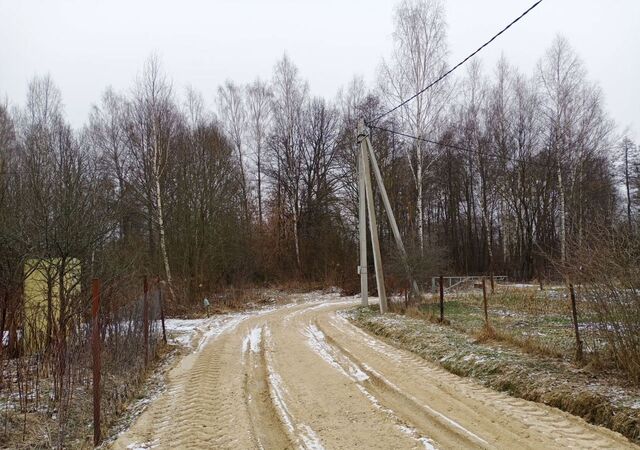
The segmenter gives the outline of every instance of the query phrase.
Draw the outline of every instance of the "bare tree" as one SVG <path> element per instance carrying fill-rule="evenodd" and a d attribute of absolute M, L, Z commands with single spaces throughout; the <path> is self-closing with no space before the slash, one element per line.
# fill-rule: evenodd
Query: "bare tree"
<path fill-rule="evenodd" d="M 248 223 L 250 218 L 249 203 L 249 192 L 247 186 L 247 182 L 244 141 L 246 135 L 247 115 L 242 89 L 231 81 L 227 81 L 224 85 L 218 88 L 218 94 L 217 101 L 219 114 L 223 128 L 233 143 L 236 149 L 239 166 L 241 169 L 241 183 L 243 187 L 243 204 L 245 213 Z"/>
<path fill-rule="evenodd" d="M 253 146 L 253 155 L 256 173 L 258 212 L 258 223 L 262 228 L 263 222 L 263 188 L 264 156 L 265 146 L 269 130 L 271 119 L 271 110 L 272 94 L 267 84 L 259 79 L 256 79 L 253 83 L 247 86 L 246 91 L 246 102 L 248 114 L 249 130 Z"/>
<path fill-rule="evenodd" d="M 275 66 L 272 84 L 273 96 L 272 108 L 273 112 L 273 132 L 270 142 L 272 157 L 272 166 L 269 172 L 276 185 L 277 207 L 290 217 L 295 259 L 298 270 L 302 267 L 300 252 L 300 239 L 299 226 L 301 213 L 302 161 L 301 152 L 304 108 L 308 100 L 308 85 L 300 79 L 297 68 L 286 55 Z"/>
<path fill-rule="evenodd" d="M 620 150 L 622 154 L 623 164 L 624 182 L 626 197 L 626 209 L 627 223 L 629 231 L 632 231 L 632 207 L 634 195 L 632 195 L 632 190 L 634 190 L 634 185 L 633 180 L 636 176 L 633 168 L 639 165 L 637 149 L 632 140 L 625 136 L 620 144 Z"/>
<path fill-rule="evenodd" d="M 393 35 L 395 47 L 391 61 L 382 63 L 381 76 L 382 89 L 390 104 L 396 104 L 421 90 L 445 71 L 447 50 L 444 8 L 440 0 L 403 0 L 395 10 L 395 30 Z M 445 81 L 434 86 L 401 109 L 402 122 L 410 134 L 423 138 L 435 135 L 442 119 L 449 93 L 448 83 Z M 427 149 L 423 141 L 417 141 L 412 147 L 412 153 L 407 155 L 416 190 L 417 230 L 420 252 L 424 254 L 424 239 L 425 201 L 423 192 Z"/>
<path fill-rule="evenodd" d="M 128 204 L 126 200 L 131 169 L 131 158 L 126 147 L 126 100 L 109 88 L 103 94 L 100 105 L 94 105 L 89 117 L 88 138 L 90 142 L 91 149 L 99 160 L 101 169 L 108 179 L 113 181 L 115 201 L 114 206 L 118 208 L 120 237 L 126 243 L 130 230 L 130 217 L 132 213 L 133 205 Z"/>
<path fill-rule="evenodd" d="M 556 163 L 559 203 L 559 215 L 560 257 L 563 262 L 566 258 L 568 219 L 577 236 L 582 237 L 584 221 L 584 206 L 583 187 L 585 162 L 591 158 L 600 156 L 608 146 L 608 139 L 612 126 L 602 110 L 600 91 L 586 80 L 586 71 L 581 61 L 566 39 L 559 35 L 538 65 L 538 75 L 542 90 L 542 108 L 545 122 L 546 146 L 553 153 Z M 567 191 L 570 195 L 572 210 L 569 216 L 567 208 Z"/>
<path fill-rule="evenodd" d="M 135 87 L 134 96 L 128 111 L 128 141 L 136 167 L 136 176 L 147 205 L 148 213 L 150 251 L 153 257 L 154 221 L 159 234 L 161 257 L 167 281 L 171 289 L 173 281 L 166 241 L 165 212 L 163 207 L 165 178 L 169 156 L 172 150 L 172 141 L 176 124 L 176 109 L 173 101 L 172 88 L 161 70 L 160 62 L 157 56 L 151 56 L 145 64 L 144 70 Z"/>

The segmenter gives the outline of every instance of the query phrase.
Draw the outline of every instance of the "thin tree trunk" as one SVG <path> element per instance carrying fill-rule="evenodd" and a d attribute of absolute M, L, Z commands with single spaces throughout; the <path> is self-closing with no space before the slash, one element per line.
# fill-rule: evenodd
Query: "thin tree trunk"
<path fill-rule="evenodd" d="M 561 261 L 563 264 L 566 260 L 566 232 L 565 201 L 565 197 L 561 169 L 558 164 L 557 174 L 558 180 L 558 184 L 560 203 L 560 239 Z"/>
<path fill-rule="evenodd" d="M 421 256 L 424 256 L 424 222 L 423 199 L 423 190 L 422 181 L 423 177 L 422 158 L 422 151 L 421 144 L 417 144 L 416 180 L 417 194 L 417 209 L 418 221 L 417 225 L 418 231 L 418 237 Z"/>
<path fill-rule="evenodd" d="M 627 201 L 627 218 L 629 231 L 631 231 L 632 226 L 631 217 L 631 206 L 630 183 L 629 169 L 628 152 L 628 147 L 626 144 L 624 147 L 625 169 L 625 182 Z"/>
<path fill-rule="evenodd" d="M 261 148 L 260 143 L 258 143 L 257 154 L 257 186 L 258 204 L 259 224 L 262 228 L 263 220 L 262 197 L 262 180 L 261 173 L 262 169 L 261 162 Z"/>
<path fill-rule="evenodd" d="M 166 243 L 166 239 L 164 222 L 163 217 L 163 207 L 161 195 L 161 190 L 159 176 L 156 175 L 155 186 L 156 190 L 157 204 L 157 217 L 158 225 L 160 236 L 160 242 L 161 250 L 163 261 L 167 282 L 171 290 L 172 279 L 169 261 L 167 252 Z"/>

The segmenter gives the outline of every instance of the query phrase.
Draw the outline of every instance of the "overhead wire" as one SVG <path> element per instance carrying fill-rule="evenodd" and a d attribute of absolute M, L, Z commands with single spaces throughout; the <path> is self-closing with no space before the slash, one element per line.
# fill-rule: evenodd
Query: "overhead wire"
<path fill-rule="evenodd" d="M 371 123 L 367 123 L 368 127 L 374 124 L 387 115 L 390 114 L 413 100 L 444 79 L 453 72 L 486 47 L 492 42 L 525 16 L 541 3 L 544 0 L 538 0 L 515 19 L 484 43 L 478 48 L 450 69 L 444 73 L 432 82 L 420 90 L 410 97 L 404 100 L 396 106 L 381 114 L 372 120 Z"/>
<path fill-rule="evenodd" d="M 412 135 L 398 131 L 373 125 L 369 125 L 370 128 L 389 133 L 406 138 L 424 142 L 443 147 L 487 157 L 495 158 L 526 164 L 535 165 L 546 168 L 553 168 L 557 167 L 556 163 L 550 164 L 545 164 L 532 160 L 494 153 L 471 148 L 439 141 L 437 141 Z M 444 152 L 440 152 L 436 158 L 440 157 Z"/>

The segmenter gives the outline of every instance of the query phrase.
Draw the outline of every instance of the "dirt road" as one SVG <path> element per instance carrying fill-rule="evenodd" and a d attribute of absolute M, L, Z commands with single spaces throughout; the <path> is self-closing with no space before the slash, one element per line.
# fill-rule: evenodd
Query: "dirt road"
<path fill-rule="evenodd" d="M 548 448 L 635 448 L 625 438 L 608 430 L 589 425 L 584 420 L 545 406 L 509 397 L 434 367 L 419 357 L 386 344 L 355 327 L 336 312 L 355 303 L 333 296 L 318 296 L 316 301 L 286 306 L 266 313 L 229 321 L 170 372 L 167 389 L 114 444 L 114 448 L 220 449 L 283 448 L 327 449 L 500 448 L 505 449 Z"/>

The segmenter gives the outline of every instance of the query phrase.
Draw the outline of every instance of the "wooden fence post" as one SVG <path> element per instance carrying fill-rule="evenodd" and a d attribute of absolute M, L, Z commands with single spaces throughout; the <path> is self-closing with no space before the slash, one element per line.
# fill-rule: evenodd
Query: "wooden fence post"
<path fill-rule="evenodd" d="M 94 445 L 97 446 L 100 442 L 101 438 L 100 421 L 100 412 L 101 394 L 100 390 L 101 376 L 101 342 L 99 320 L 100 298 L 100 279 L 92 279 L 92 346 L 93 368 L 93 417 L 94 439 Z"/>
<path fill-rule="evenodd" d="M 165 325 L 164 304 L 163 287 L 163 282 L 161 282 L 158 276 L 158 281 L 157 286 L 159 298 L 160 308 L 161 320 L 163 336 L 163 340 L 164 344 L 167 344 L 166 330 Z"/>
<path fill-rule="evenodd" d="M 440 322 L 444 322 L 444 279 L 442 275 L 439 278 L 439 284 L 440 304 Z"/>
<path fill-rule="evenodd" d="M 577 309 L 575 294 L 573 284 L 570 283 L 569 285 L 571 305 L 572 311 L 572 319 L 574 327 L 575 332 L 576 344 L 576 360 L 582 361 L 583 357 L 583 353 L 582 344 L 580 337 L 578 324 Z"/>
<path fill-rule="evenodd" d="M 485 325 L 487 328 L 489 327 L 488 310 L 487 298 L 486 281 L 485 277 L 482 277 L 483 302 L 485 319 Z"/>
<path fill-rule="evenodd" d="M 149 334 L 148 311 L 148 281 L 146 276 L 144 276 L 143 283 L 143 289 L 144 293 L 143 300 L 143 323 L 144 345 L 144 359 L 145 369 L 148 365 L 148 347 Z"/>

